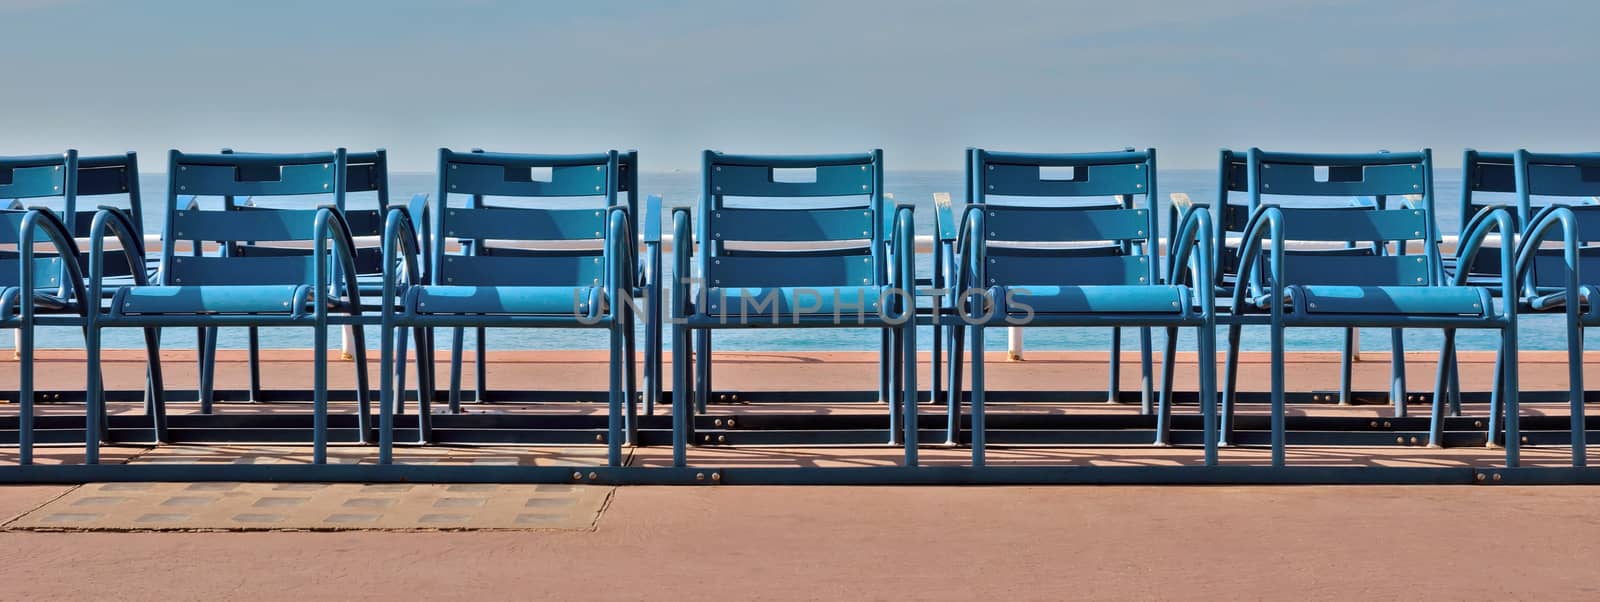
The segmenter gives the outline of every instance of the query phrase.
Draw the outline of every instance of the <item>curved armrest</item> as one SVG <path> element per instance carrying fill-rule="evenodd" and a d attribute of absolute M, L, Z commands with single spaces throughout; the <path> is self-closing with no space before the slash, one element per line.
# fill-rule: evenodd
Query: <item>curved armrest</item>
<path fill-rule="evenodd" d="M 957 248 L 957 262 L 955 283 L 956 299 L 955 304 L 959 311 L 964 301 L 965 293 L 981 283 L 981 278 L 986 257 L 985 214 L 985 204 L 969 204 L 964 210 L 956 244 Z"/>
<path fill-rule="evenodd" d="M 340 266 L 340 271 L 344 277 L 342 285 L 348 298 L 351 314 L 361 314 L 360 291 L 358 287 L 353 236 L 348 223 L 342 212 L 332 206 L 320 206 L 315 217 L 313 235 L 314 239 L 313 254 L 315 258 L 314 309 L 320 315 L 326 315 L 327 307 L 323 299 L 330 289 L 328 262 L 323 259 L 328 252 L 327 241 L 331 238 L 333 242 L 333 253 Z"/>
<path fill-rule="evenodd" d="M 111 207 L 100 207 L 92 221 L 89 236 L 90 248 L 87 298 L 98 304 L 103 293 L 105 260 L 104 239 L 109 234 L 116 237 L 121 247 L 120 251 L 128 265 L 136 286 L 149 285 L 148 275 L 145 269 L 146 261 L 142 237 L 138 236 L 132 219 L 122 210 Z"/>
<path fill-rule="evenodd" d="M 1244 307 L 1244 297 L 1247 291 L 1255 295 L 1272 294 L 1277 297 L 1285 287 L 1282 276 L 1283 251 L 1284 243 L 1282 232 L 1282 214 L 1279 208 L 1269 205 L 1261 205 L 1251 216 L 1247 222 L 1240 244 L 1238 283 L 1234 286 L 1233 306 L 1236 313 Z M 1269 239 L 1271 243 L 1270 279 L 1272 283 L 1270 290 L 1259 278 L 1262 239 Z M 1269 306 L 1273 312 L 1281 311 L 1282 303 L 1275 297 Z"/>
<path fill-rule="evenodd" d="M 673 280 L 669 289 L 673 298 L 670 308 L 672 318 L 686 318 L 691 289 L 693 248 L 694 244 L 690 212 L 687 207 L 676 207 L 672 209 L 673 227 L 674 261 Z"/>
<path fill-rule="evenodd" d="M 905 203 L 895 206 L 894 214 L 895 218 L 890 239 L 891 245 L 896 249 L 894 254 L 895 268 L 890 286 L 901 293 L 892 295 L 905 305 L 894 319 L 915 319 L 916 301 L 914 206 Z"/>
<path fill-rule="evenodd" d="M 31 207 L 21 222 L 18 247 L 20 270 L 20 302 L 31 318 L 34 283 L 34 249 L 37 233 L 42 231 L 52 244 L 61 260 L 63 267 L 58 290 L 60 296 L 64 298 L 70 293 L 76 296 L 81 312 L 87 312 L 92 303 L 98 309 L 99 297 L 88 298 L 84 289 L 84 280 L 78 260 L 79 252 L 75 240 L 68 233 L 65 225 L 53 211 L 44 207 Z"/>
<path fill-rule="evenodd" d="M 622 295 L 632 295 L 633 287 L 637 281 L 636 269 L 638 265 L 637 242 L 629 235 L 632 231 L 627 206 L 611 206 L 607 212 L 607 236 L 605 242 L 606 254 L 611 260 L 608 267 L 609 274 L 605 292 L 608 297 L 610 309 L 609 313 L 613 324 L 620 324 L 627 302 Z M 599 303 L 590 308 L 589 319 L 595 320 L 601 317 Z"/>
<path fill-rule="evenodd" d="M 1493 207 L 1481 211 L 1470 223 L 1471 228 L 1463 232 L 1457 254 L 1457 265 L 1471 265 L 1480 251 L 1489 233 L 1497 231 L 1501 234 L 1502 240 L 1500 247 L 1502 266 L 1502 298 L 1506 300 L 1506 310 L 1508 314 L 1514 314 L 1516 302 L 1516 286 L 1519 270 L 1515 268 L 1513 247 L 1510 239 L 1513 233 L 1512 222 L 1509 211 L 1502 207 Z M 1452 283 L 1457 286 L 1464 285 L 1468 274 L 1466 270 L 1458 270 Z"/>
<path fill-rule="evenodd" d="M 417 226 L 413 221 L 410 213 L 405 207 L 391 206 L 385 217 L 384 234 L 381 249 L 383 260 L 383 270 L 382 311 L 386 318 L 391 317 L 394 310 L 399 278 L 401 274 L 396 273 L 397 258 L 403 264 L 405 281 L 411 285 L 424 284 L 420 258 L 423 247 L 418 244 Z"/>
<path fill-rule="evenodd" d="M 1557 301 L 1564 301 L 1576 305 L 1579 285 L 1578 235 L 1575 215 L 1570 208 L 1562 206 L 1550 206 L 1541 210 L 1524 233 L 1515 255 L 1514 270 L 1506 270 L 1506 274 L 1510 279 L 1507 283 L 1525 282 L 1527 296 L 1536 298 L 1540 294 L 1531 278 L 1534 259 L 1552 232 L 1558 229 L 1562 236 L 1563 257 L 1566 269 L 1565 285 L 1560 299 L 1545 299 L 1542 304 L 1536 300 L 1536 309 L 1545 309 L 1541 305 L 1552 305 Z"/>
<path fill-rule="evenodd" d="M 1168 271 L 1174 285 L 1190 285 L 1198 295 L 1202 309 L 1209 315 L 1213 315 L 1215 304 L 1215 288 L 1210 285 L 1213 277 L 1215 254 L 1211 216 L 1208 210 L 1191 206 L 1185 212 L 1169 243 L 1169 258 L 1171 262 Z M 1190 282 L 1183 282 L 1179 274 L 1190 273 Z M 1179 266 L 1188 266 L 1189 270 L 1181 270 Z"/>

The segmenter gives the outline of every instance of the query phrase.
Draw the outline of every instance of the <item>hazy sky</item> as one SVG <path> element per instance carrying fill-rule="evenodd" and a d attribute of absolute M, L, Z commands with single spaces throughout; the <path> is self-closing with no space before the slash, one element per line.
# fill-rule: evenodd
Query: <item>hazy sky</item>
<path fill-rule="evenodd" d="M 826 1 L 543 2 L 279 1 L 272 2 L 0 0 L 0 154 L 34 154 L 74 147 L 88 153 L 140 150 L 148 171 L 159 171 L 166 148 L 208 152 L 222 146 L 275 151 L 387 147 L 398 170 L 431 171 L 437 146 L 554 153 L 637 147 L 646 170 L 695 169 L 704 147 L 736 152 L 829 152 L 883 147 L 890 169 L 959 169 L 963 147 L 1063 151 L 1155 146 L 1167 167 L 1209 168 L 1219 146 L 1322 151 L 1434 148 L 1448 168 L 1466 145 L 1483 149 L 1600 150 L 1600 1 L 1223 0 L 1002 2 Z"/>

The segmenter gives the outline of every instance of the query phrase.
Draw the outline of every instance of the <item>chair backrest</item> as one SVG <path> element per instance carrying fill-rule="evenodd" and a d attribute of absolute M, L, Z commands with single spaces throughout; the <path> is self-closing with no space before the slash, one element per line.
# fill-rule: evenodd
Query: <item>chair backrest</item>
<path fill-rule="evenodd" d="M 565 155 L 518 154 L 476 151 L 464 153 L 440 149 L 439 186 L 432 223 L 434 230 L 430 261 L 435 284 L 480 286 L 601 285 L 606 277 L 605 245 L 608 208 L 618 205 L 619 152 Z M 595 197 L 602 200 L 594 208 L 563 208 L 490 205 L 490 197 L 512 197 L 528 199 Z M 497 249 L 486 244 L 491 240 L 557 243 L 589 242 L 591 248 Z M 467 254 L 446 254 L 446 243 L 452 239 L 472 242 Z M 450 206 L 451 196 L 469 198 L 463 206 Z"/>
<path fill-rule="evenodd" d="M 166 285 L 235 284 L 313 284 L 317 258 L 308 253 L 235 255 L 239 243 L 311 241 L 315 236 L 316 208 L 265 211 L 209 210 L 180 206 L 179 196 L 216 197 L 294 197 L 331 194 L 334 207 L 342 209 L 345 195 L 346 155 L 344 148 L 332 152 L 295 154 L 234 153 L 212 154 L 187 154 L 174 150 L 170 153 L 168 204 L 161 260 L 161 281 Z M 175 253 L 176 241 L 221 242 L 221 252 L 213 256 L 179 256 Z"/>
<path fill-rule="evenodd" d="M 1270 202 L 1281 210 L 1283 240 L 1287 243 L 1302 242 L 1371 244 L 1362 252 L 1285 253 L 1284 284 L 1373 285 L 1429 285 L 1438 283 L 1434 266 L 1438 258 L 1431 216 L 1433 205 L 1431 152 L 1355 154 L 1307 154 L 1266 152 L 1252 148 L 1246 155 L 1245 178 L 1250 211 Z M 1368 196 L 1377 198 L 1376 208 L 1284 207 L 1276 197 Z M 1421 195 L 1421 208 L 1387 208 L 1388 196 Z M 1421 241 L 1426 254 L 1406 256 L 1404 247 L 1411 241 Z M 1396 243 L 1396 252 L 1389 252 L 1389 243 Z"/>
<path fill-rule="evenodd" d="M 827 155 L 732 155 L 708 150 L 703 153 L 702 188 L 698 225 L 698 267 L 707 287 L 752 288 L 787 286 L 879 286 L 887 283 L 887 266 L 884 258 L 887 212 L 883 190 L 883 153 L 876 149 L 866 153 Z"/>
<path fill-rule="evenodd" d="M 347 153 L 346 158 L 345 197 L 335 201 L 342 212 L 353 236 L 377 237 L 383 234 L 384 219 L 390 202 L 390 194 L 386 150 L 379 147 L 376 151 Z M 255 211 L 297 210 L 317 206 L 317 201 L 306 201 L 299 197 L 281 197 L 277 199 L 250 197 L 248 204 L 233 196 L 224 196 L 221 205 L 228 210 Z M 356 247 L 354 261 L 358 275 L 376 275 L 382 272 L 381 247 L 376 244 Z M 231 244 L 230 252 L 236 255 L 294 255 L 307 253 L 307 249 L 257 245 L 250 241 Z M 353 193 L 374 193 L 377 205 L 376 209 L 353 209 L 347 206 Z M 257 155 L 262 153 L 237 152 L 224 147 L 222 154 Z M 278 201 L 271 206 L 256 204 L 262 201 Z"/>
<path fill-rule="evenodd" d="M 20 202 L 25 199 L 62 198 L 67 207 L 73 207 L 78 183 L 78 155 L 76 150 L 69 150 L 64 153 L 51 155 L 19 156 L 0 157 L 0 198 L 15 199 Z M 58 288 L 65 271 L 60 258 L 48 253 L 39 253 L 33 262 L 34 281 L 39 288 Z M 21 240 L 21 228 L 28 211 L 23 208 L 0 210 L 0 245 L 15 247 Z M 9 267 L 0 268 L 0 286 L 17 286 L 21 281 L 20 256 L 16 250 L 0 251 L 0 260 L 4 260 Z M 41 243 L 49 240 L 40 235 L 36 240 Z"/>
<path fill-rule="evenodd" d="M 1531 228 L 1534 214 L 1534 197 L 1544 197 L 1553 204 L 1570 206 L 1577 232 L 1581 278 L 1589 283 L 1600 281 L 1600 247 L 1591 245 L 1600 241 L 1600 207 L 1590 203 L 1570 204 L 1567 199 L 1600 197 L 1600 153 L 1534 153 L 1524 150 L 1511 153 L 1513 184 L 1517 199 L 1518 221 L 1523 229 Z M 1538 287 L 1559 287 L 1565 270 L 1559 250 L 1549 249 L 1534 260 L 1533 277 Z M 1546 233 L 1545 241 L 1561 241 L 1565 236 L 1557 229 Z"/>
<path fill-rule="evenodd" d="M 970 148 L 968 172 L 971 200 L 984 206 L 984 236 L 987 260 L 979 277 L 984 285 L 1030 284 L 1041 285 L 1118 285 L 1158 283 L 1160 274 L 1153 241 L 1159 239 L 1153 201 L 1157 194 L 1155 150 L 1096 153 L 1060 154 L 1003 153 Z M 1108 197 L 1111 201 L 1086 205 L 1054 203 L 1048 201 Z M 1074 246 L 1041 247 L 1034 243 L 1070 243 Z M 1004 202 L 998 197 L 1019 197 L 1019 202 Z"/>

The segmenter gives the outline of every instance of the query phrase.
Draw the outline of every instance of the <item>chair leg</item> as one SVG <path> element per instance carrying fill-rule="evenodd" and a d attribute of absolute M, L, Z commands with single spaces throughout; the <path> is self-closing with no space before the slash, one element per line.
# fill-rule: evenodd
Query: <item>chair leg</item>
<path fill-rule="evenodd" d="M 626 441 L 629 446 L 639 446 L 638 425 L 639 421 L 638 406 L 639 399 L 636 336 L 634 328 L 634 316 L 631 308 L 624 308 L 623 325 L 623 354 L 625 419 Z"/>
<path fill-rule="evenodd" d="M 1461 416 L 1461 391 L 1459 379 L 1459 359 L 1456 354 L 1452 353 L 1452 361 L 1449 367 L 1449 409 L 1450 416 L 1455 417 Z"/>
<path fill-rule="evenodd" d="M 880 401 L 885 402 L 888 410 L 888 445 L 899 445 L 904 443 L 901 436 L 900 406 L 907 401 L 899 394 L 902 379 L 901 370 L 903 359 L 902 333 L 900 329 L 887 329 L 882 329 L 885 345 L 881 346 L 879 355 L 880 377 Z"/>
<path fill-rule="evenodd" d="M 711 371 L 712 367 L 711 346 L 711 330 L 706 329 L 691 332 L 695 337 L 695 361 L 694 365 L 695 373 L 694 394 L 695 411 L 696 415 L 705 414 L 711 394 Z"/>
<path fill-rule="evenodd" d="M 1569 390 L 1572 467 L 1579 468 L 1586 466 L 1586 426 L 1584 400 L 1583 357 L 1583 326 L 1578 322 L 1577 303 L 1569 303 L 1568 353 L 1569 357 Z"/>
<path fill-rule="evenodd" d="M 417 412 L 418 430 L 418 443 L 426 444 L 431 442 L 431 404 L 437 391 L 436 380 L 436 355 L 435 330 L 431 328 L 419 328 L 420 341 L 417 345 L 417 360 L 419 365 L 418 378 L 419 391 Z"/>
<path fill-rule="evenodd" d="M 1228 349 L 1224 373 L 1223 387 L 1220 400 L 1221 406 L 1219 432 L 1219 446 L 1228 446 L 1233 440 L 1233 428 L 1235 420 L 1236 390 L 1242 330 L 1241 325 L 1228 325 Z"/>
<path fill-rule="evenodd" d="M 1285 352 L 1284 345 L 1285 328 L 1280 314 L 1274 313 L 1271 324 L 1271 406 L 1271 462 L 1273 467 L 1283 467 L 1286 463 L 1285 394 L 1284 360 Z"/>
<path fill-rule="evenodd" d="M 986 427 L 984 409 L 985 396 L 983 327 L 979 325 L 970 325 L 971 365 L 971 447 L 971 463 L 974 468 L 984 467 L 986 447 L 985 435 Z"/>
<path fill-rule="evenodd" d="M 101 329 L 91 325 L 86 331 L 86 388 L 87 398 L 85 420 L 85 464 L 98 464 L 101 441 L 101 416 L 104 412 L 105 396 L 102 380 L 101 351 Z"/>
<path fill-rule="evenodd" d="M 673 467 L 682 467 L 686 465 L 686 454 L 687 442 L 692 434 L 690 433 L 691 423 L 689 408 L 691 404 L 690 378 L 691 366 L 688 337 L 688 329 L 680 324 L 672 324 L 671 342 L 673 375 L 672 380 L 673 392 L 671 408 L 673 420 Z"/>
<path fill-rule="evenodd" d="M 1443 339 L 1438 360 L 1433 397 L 1430 410 L 1430 424 L 1428 445 L 1435 448 L 1443 446 L 1443 424 L 1446 401 L 1453 366 L 1455 362 L 1455 329 L 1446 328 L 1442 330 Z"/>
<path fill-rule="evenodd" d="M 1218 450 L 1216 364 L 1216 342 L 1214 325 L 1206 325 L 1198 329 L 1197 336 L 1200 395 L 1199 402 L 1201 409 L 1204 434 L 1203 439 L 1205 448 L 1204 461 L 1206 466 L 1216 466 L 1218 462 Z"/>
<path fill-rule="evenodd" d="M 936 324 L 930 328 L 931 344 L 930 369 L 929 373 L 930 393 L 930 404 L 947 403 L 943 398 L 941 378 L 942 353 L 944 349 L 943 342 L 943 327 Z"/>
<path fill-rule="evenodd" d="M 159 352 L 160 348 L 160 328 L 145 328 L 144 333 L 147 355 L 147 398 L 146 413 L 150 420 L 158 443 L 170 443 L 167 425 L 164 382 Z"/>
<path fill-rule="evenodd" d="M 1338 401 L 1339 405 L 1349 405 L 1353 402 L 1352 395 L 1353 361 L 1354 361 L 1356 340 L 1354 328 L 1345 328 L 1343 334 L 1343 343 L 1341 351 L 1340 381 Z"/>
<path fill-rule="evenodd" d="M 1516 337 L 1517 329 L 1514 320 L 1502 330 L 1502 351 L 1505 358 L 1501 377 L 1503 381 L 1505 416 L 1505 447 L 1507 468 L 1517 468 L 1520 464 L 1520 392 L 1518 379 L 1519 363 L 1519 354 Z"/>
<path fill-rule="evenodd" d="M 313 407 L 314 411 L 313 424 L 313 464 L 325 464 L 327 460 L 328 430 L 327 358 L 328 338 L 326 324 L 319 324 L 313 328 L 313 348 L 314 354 L 313 371 Z"/>
<path fill-rule="evenodd" d="M 896 344 L 896 338 L 893 334 L 892 329 L 885 328 L 880 331 L 879 373 L 878 390 L 878 403 L 887 403 L 891 401 L 893 388 L 892 380 L 893 350 Z M 891 408 L 891 415 L 895 412 Z"/>
<path fill-rule="evenodd" d="M 259 328 L 250 326 L 247 330 L 247 356 L 249 383 L 249 402 L 254 403 L 260 403 L 264 401 L 261 382 L 260 347 Z"/>
<path fill-rule="evenodd" d="M 1491 389 L 1488 426 L 1487 447 L 1495 447 L 1504 444 L 1504 422 L 1506 399 L 1503 377 L 1505 370 L 1506 355 L 1508 351 L 1505 345 L 1504 337 L 1502 335 L 1501 348 L 1497 353 L 1494 368 L 1497 383 Z"/>
<path fill-rule="evenodd" d="M 919 428 L 918 419 L 918 390 L 916 374 L 916 326 L 914 318 L 909 320 L 900 328 L 905 333 L 901 336 L 904 347 L 903 357 L 904 363 L 901 369 L 904 379 L 902 396 L 902 408 L 905 415 L 903 422 L 905 431 L 904 439 L 905 451 L 904 465 L 908 467 L 916 467 L 918 463 Z"/>
<path fill-rule="evenodd" d="M 23 315 L 21 324 L 16 331 L 19 368 L 18 412 L 18 465 L 29 465 L 33 463 L 34 432 L 34 388 L 33 384 L 34 364 L 34 332 L 31 315 Z"/>
<path fill-rule="evenodd" d="M 391 399 L 392 411 L 395 415 L 403 415 L 405 406 L 404 394 L 407 390 L 406 385 L 406 368 L 408 364 L 407 351 L 407 328 L 397 326 L 392 334 L 386 332 L 385 336 L 394 336 L 395 358 L 393 364 L 385 363 L 386 369 L 393 374 L 394 382 L 394 394 Z M 422 368 L 419 364 L 418 369 L 419 374 L 418 379 L 420 385 L 422 378 L 420 374 Z"/>
<path fill-rule="evenodd" d="M 1405 368 L 1403 329 L 1391 329 L 1392 342 L 1391 365 L 1391 386 L 1390 395 L 1394 410 L 1395 417 L 1402 418 L 1407 416 L 1407 394 Z"/>
<path fill-rule="evenodd" d="M 210 327 L 203 327 L 198 330 L 201 338 L 199 345 L 200 355 L 198 394 L 201 414 L 212 414 L 214 407 L 214 393 L 215 361 L 217 342 L 218 328 Z"/>
<path fill-rule="evenodd" d="M 1120 403 L 1120 353 L 1122 346 L 1122 329 L 1118 327 L 1112 329 L 1112 339 L 1108 367 L 1109 377 L 1107 403 Z"/>
<path fill-rule="evenodd" d="M 1152 414 L 1154 397 L 1153 386 L 1153 344 L 1152 329 L 1148 327 L 1142 327 L 1140 331 L 1141 395 L 1141 415 L 1148 415 Z"/>
<path fill-rule="evenodd" d="M 380 365 L 378 437 L 379 457 L 379 464 L 385 465 L 392 464 L 394 414 L 398 398 L 403 397 L 403 385 L 397 385 L 396 381 L 403 377 L 403 364 L 398 362 L 395 350 L 397 337 L 403 345 L 405 330 L 395 328 L 386 321 L 380 328 Z"/>
<path fill-rule="evenodd" d="M 360 433 L 360 441 L 365 444 L 373 444 L 372 422 L 370 392 L 370 383 L 368 371 L 366 343 L 363 325 L 354 325 L 352 329 L 354 334 L 354 348 L 356 391 L 358 406 L 358 429 Z"/>
<path fill-rule="evenodd" d="M 1159 446 L 1166 446 L 1170 444 L 1170 425 L 1173 400 L 1171 398 L 1173 386 L 1175 357 L 1178 343 L 1178 328 L 1169 326 L 1166 330 L 1166 339 L 1163 357 L 1163 369 L 1161 375 L 1161 392 L 1157 416 L 1156 435 L 1154 443 Z"/>
<path fill-rule="evenodd" d="M 487 351 L 486 328 L 478 327 L 476 332 L 475 374 L 474 401 L 478 403 L 488 403 L 487 390 Z M 454 412 L 459 413 L 458 407 Z"/>
<path fill-rule="evenodd" d="M 452 329 L 452 346 L 449 387 L 448 405 L 450 413 L 459 413 L 461 406 L 461 385 L 463 365 L 464 343 L 464 328 L 457 327 Z"/>
<path fill-rule="evenodd" d="M 617 325 L 609 329 L 610 359 L 608 370 L 609 375 L 608 420 L 606 441 L 607 445 L 607 465 L 613 467 L 621 466 L 621 454 L 624 437 L 622 400 L 623 392 L 622 364 L 624 347 L 622 333 Z"/>
<path fill-rule="evenodd" d="M 963 334 L 961 325 L 953 324 L 947 328 L 946 336 L 949 340 L 949 358 L 946 369 L 947 386 L 946 390 L 947 402 L 947 445 L 956 446 L 961 445 L 962 399 L 963 391 L 961 383 L 961 371 L 965 363 Z"/>

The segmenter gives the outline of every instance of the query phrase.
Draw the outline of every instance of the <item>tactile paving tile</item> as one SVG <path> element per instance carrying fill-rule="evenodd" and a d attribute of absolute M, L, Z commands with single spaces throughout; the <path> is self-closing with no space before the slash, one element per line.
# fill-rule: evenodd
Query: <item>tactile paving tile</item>
<path fill-rule="evenodd" d="M 104 483 L 84 485 L 8 524 L 4 528 L 35 530 L 325 530 L 360 529 L 391 530 L 561 529 L 584 530 L 591 528 L 603 510 L 612 488 L 603 486 L 463 484 L 449 485 L 417 484 L 208 483 Z"/>

